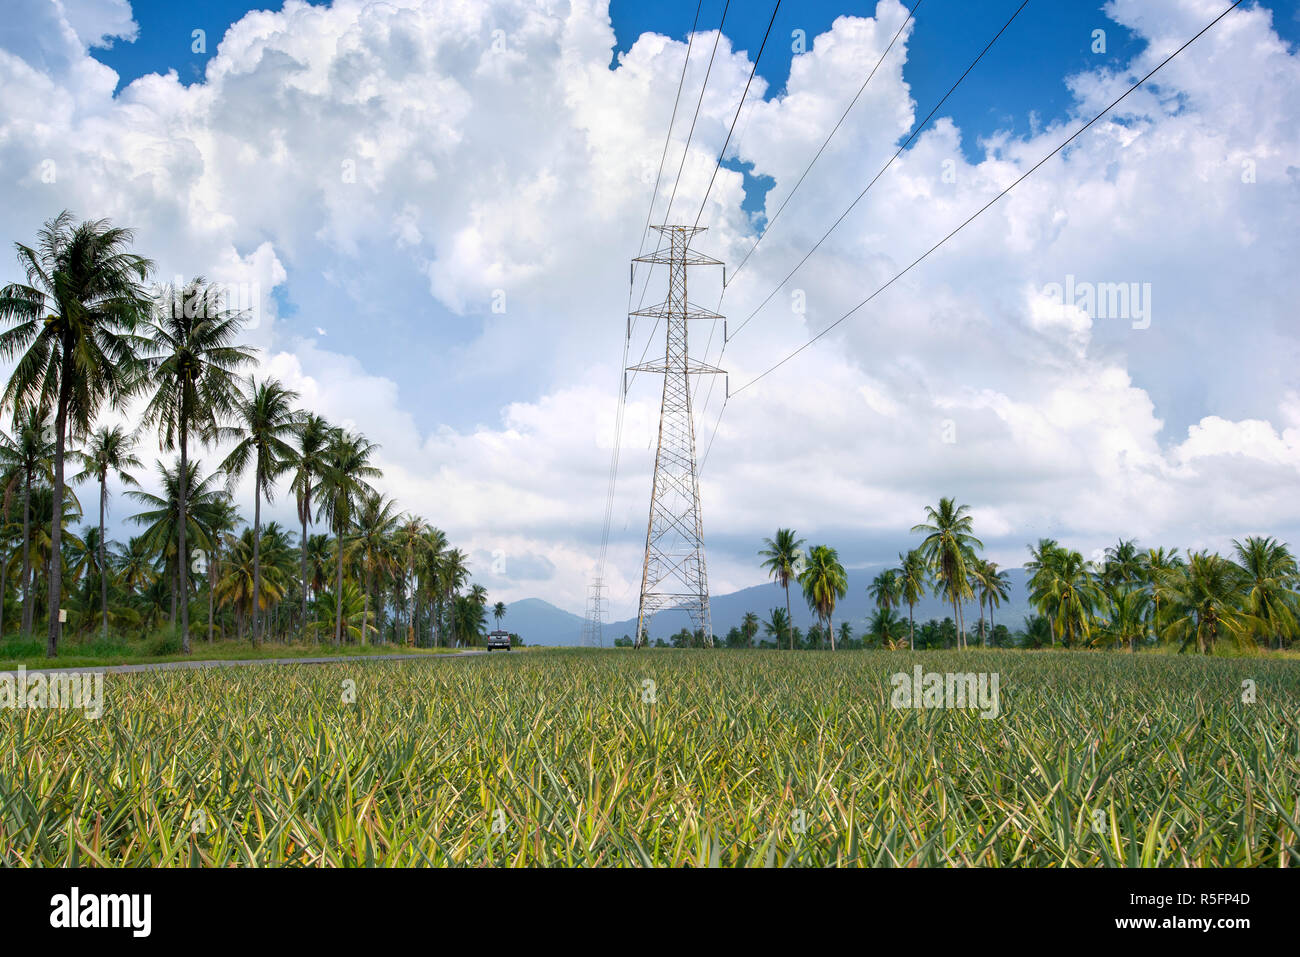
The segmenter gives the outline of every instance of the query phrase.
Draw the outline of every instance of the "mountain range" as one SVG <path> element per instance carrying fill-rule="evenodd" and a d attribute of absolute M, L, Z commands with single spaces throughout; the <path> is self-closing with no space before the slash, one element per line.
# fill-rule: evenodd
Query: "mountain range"
<path fill-rule="evenodd" d="M 581 643 L 583 618 L 539 598 L 528 598 L 509 603 L 502 627 L 521 636 L 527 645 L 577 645 Z M 743 616 L 752 611 L 765 621 L 773 608 L 785 606 L 785 592 L 772 582 L 721 595 L 711 595 L 710 602 L 713 633 L 719 638 L 741 623 Z M 837 603 L 834 619 L 835 627 L 847 619 L 857 634 L 863 631 L 876 606 L 866 591 L 878 568 L 847 570 L 848 594 Z M 1006 570 L 1010 584 L 1008 600 L 994 611 L 994 621 L 1015 630 L 1032 611 L 1027 598 L 1026 584 L 1027 572 L 1022 568 L 1010 568 Z M 649 630 L 651 638 L 667 638 L 689 624 L 689 617 L 684 611 L 666 610 L 655 615 Z M 916 623 L 952 616 L 952 607 L 944 600 L 927 595 L 914 609 Z M 805 631 L 815 622 L 815 616 L 808 608 L 796 583 L 791 582 L 790 603 L 794 624 Z M 635 635 L 636 618 L 603 623 L 603 643 L 610 647 L 618 637 Z M 979 610 L 972 601 L 964 610 L 968 632 L 975 631 Z M 902 617 L 908 617 L 905 606 L 899 610 Z"/>

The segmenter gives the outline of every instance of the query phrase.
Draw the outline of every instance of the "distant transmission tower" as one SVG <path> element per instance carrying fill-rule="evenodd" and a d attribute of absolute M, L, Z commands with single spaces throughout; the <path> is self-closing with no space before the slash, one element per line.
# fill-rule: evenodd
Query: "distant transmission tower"
<path fill-rule="evenodd" d="M 687 611 L 696 630 L 702 630 L 707 645 L 713 646 L 699 492 L 690 376 L 723 373 L 721 369 L 690 359 L 688 345 L 688 319 L 722 319 L 718 314 L 690 303 L 687 294 L 687 266 L 723 264 L 690 248 L 690 240 L 702 227 L 666 225 L 653 227 L 669 240 L 669 245 L 634 261 L 666 264 L 669 268 L 668 300 L 631 314 L 667 321 L 665 358 L 629 367 L 629 371 L 662 373 L 664 377 L 658 442 L 653 479 L 638 615 L 636 647 L 645 643 L 650 619 L 661 608 L 675 608 Z"/>
<path fill-rule="evenodd" d="M 581 643 L 582 647 L 603 647 L 603 577 L 596 576 L 589 587 L 586 615 L 584 621 Z"/>

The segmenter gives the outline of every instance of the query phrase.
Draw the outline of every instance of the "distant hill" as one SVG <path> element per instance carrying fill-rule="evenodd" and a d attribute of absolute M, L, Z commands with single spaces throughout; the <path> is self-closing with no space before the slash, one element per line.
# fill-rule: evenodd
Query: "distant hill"
<path fill-rule="evenodd" d="M 519 635 L 527 645 L 576 645 L 580 643 L 583 623 L 582 618 L 540 599 L 531 598 L 509 603 L 501 627 Z"/>
<path fill-rule="evenodd" d="M 521 635 L 527 644 L 550 645 L 577 645 L 581 641 L 583 619 L 540 599 L 530 598 L 509 604 L 503 626 Z M 723 595 L 711 595 L 711 615 L 715 635 L 723 637 L 732 626 L 739 626 L 745 613 L 752 611 L 765 621 L 772 608 L 784 607 L 784 591 L 774 584 L 761 584 Z M 834 619 L 837 629 L 841 621 L 849 620 L 857 633 L 863 631 L 875 607 L 866 590 L 879 569 L 848 570 L 848 595 L 838 603 Z M 1009 600 L 994 612 L 994 621 L 1015 630 L 1030 613 L 1025 586 L 1027 574 L 1022 567 L 1006 569 L 1010 584 Z M 690 625 L 686 612 L 666 610 L 656 615 L 650 627 L 651 638 L 667 637 Z M 915 607 L 915 618 L 918 623 L 934 618 L 941 620 L 952 615 L 952 607 L 942 600 L 928 596 Z M 806 631 L 815 621 L 796 586 L 792 584 L 790 600 L 795 625 Z M 636 618 L 605 623 L 603 629 L 605 644 L 610 646 L 619 636 L 635 634 Z M 979 612 L 974 603 L 968 603 L 965 609 L 968 630 L 975 630 Z M 908 612 L 904 605 L 900 613 L 905 618 Z"/>

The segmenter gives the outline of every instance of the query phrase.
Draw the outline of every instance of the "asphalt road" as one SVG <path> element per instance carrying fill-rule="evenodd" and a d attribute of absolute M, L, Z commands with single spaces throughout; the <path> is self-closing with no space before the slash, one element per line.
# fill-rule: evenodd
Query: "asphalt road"
<path fill-rule="evenodd" d="M 439 660 L 443 658 L 473 656 L 488 653 L 482 649 L 469 649 L 461 651 L 433 654 L 392 654 L 246 659 L 212 660 L 199 660 L 61 668 L 28 669 L 27 674 L 84 673 L 90 672 L 119 673 L 261 665 L 320 664 L 361 661 Z"/>

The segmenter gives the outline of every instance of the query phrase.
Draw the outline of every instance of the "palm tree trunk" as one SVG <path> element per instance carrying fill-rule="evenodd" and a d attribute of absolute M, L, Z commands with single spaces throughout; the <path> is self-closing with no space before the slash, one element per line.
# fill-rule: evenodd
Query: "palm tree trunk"
<path fill-rule="evenodd" d="M 103 639 L 107 642 L 108 634 L 108 600 L 107 579 L 105 557 L 105 514 L 106 492 L 106 475 L 101 473 L 100 480 L 101 488 L 99 508 L 99 569 L 101 581 L 101 591 L 102 631 Z"/>
<path fill-rule="evenodd" d="M 187 655 L 191 653 L 189 626 L 188 578 L 189 566 L 187 533 L 188 515 L 187 481 L 188 477 L 188 456 L 186 411 L 182 394 L 181 425 L 179 438 L 180 450 L 180 463 L 178 479 L 179 522 L 178 527 L 178 577 L 181 605 L 181 652 Z"/>
<path fill-rule="evenodd" d="M 363 601 L 363 613 L 361 635 L 361 642 L 363 645 L 367 643 L 367 627 L 369 619 L 369 614 L 371 594 L 371 590 L 373 583 L 373 576 L 367 572 Z"/>
<path fill-rule="evenodd" d="M 215 565 L 213 556 L 210 553 L 207 563 L 208 591 L 208 620 L 207 627 L 209 644 L 214 641 L 214 571 Z"/>
<path fill-rule="evenodd" d="M 307 622 L 308 604 L 307 598 L 308 572 L 306 502 L 300 510 L 301 528 L 301 586 L 302 590 L 301 601 L 301 612 L 300 627 L 305 632 Z"/>
<path fill-rule="evenodd" d="M 833 614 L 828 612 L 827 617 L 827 625 L 830 636 L 831 649 L 833 653 L 836 649 L 835 636 L 833 624 Z"/>
<path fill-rule="evenodd" d="M 255 513 L 253 543 L 253 585 L 252 628 L 253 644 L 255 648 L 259 646 L 261 635 L 261 621 L 260 608 L 261 588 L 260 559 L 260 490 L 262 470 L 260 460 L 255 475 Z"/>
<path fill-rule="evenodd" d="M 3 639 L 3 620 L 4 602 L 6 594 L 6 587 L 8 560 L 8 556 L 4 556 L 0 561 L 0 639 Z"/>
<path fill-rule="evenodd" d="M 337 551 L 338 555 L 337 566 L 335 644 L 341 646 L 342 638 L 342 610 L 343 564 L 341 523 L 340 530 L 337 535 Z"/>
<path fill-rule="evenodd" d="M 31 521 L 30 497 L 32 481 L 31 470 L 27 470 L 25 480 L 24 501 L 23 538 L 21 583 L 23 594 L 23 605 L 21 622 L 23 635 L 30 635 L 33 627 L 34 609 L 34 597 L 32 585 L 32 570 L 30 557 Z"/>
<path fill-rule="evenodd" d="M 789 595 L 788 577 L 784 583 L 787 612 L 787 625 L 789 644 L 789 650 L 794 651 L 793 640 L 793 625 Z"/>
<path fill-rule="evenodd" d="M 49 576 L 49 616 L 47 636 L 47 657 L 56 657 L 60 632 L 59 611 L 61 600 L 62 570 L 62 530 L 63 518 L 65 437 L 67 422 L 68 405 L 73 374 L 72 363 L 72 354 L 65 341 L 64 345 L 56 426 Z"/>
<path fill-rule="evenodd" d="M 914 651 L 914 604 L 909 602 L 909 650 Z"/>

